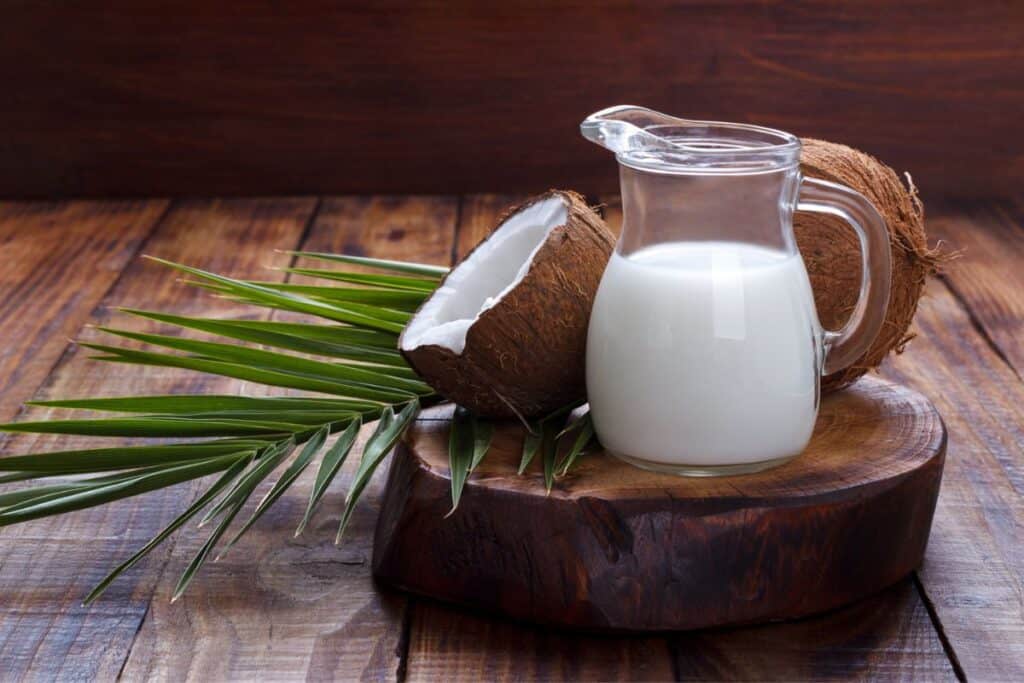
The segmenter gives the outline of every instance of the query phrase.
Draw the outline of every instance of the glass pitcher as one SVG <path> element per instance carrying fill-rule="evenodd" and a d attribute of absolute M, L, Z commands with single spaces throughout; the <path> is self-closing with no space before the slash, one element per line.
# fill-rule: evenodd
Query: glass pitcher
<path fill-rule="evenodd" d="M 885 221 L 863 195 L 838 184 L 802 177 L 799 170 L 800 140 L 789 133 L 751 125 L 683 120 L 635 106 L 617 106 L 592 114 L 580 125 L 584 137 L 614 152 L 619 163 L 623 214 L 622 232 L 597 291 L 589 327 L 586 364 L 588 398 L 595 431 L 606 449 L 623 460 L 647 469 L 694 476 L 747 473 L 778 465 L 798 455 L 809 442 L 818 410 L 820 375 L 843 369 L 861 356 L 880 331 L 889 298 L 890 250 Z M 835 332 L 821 329 L 806 271 L 791 226 L 794 210 L 825 213 L 845 219 L 859 235 L 863 262 L 860 297 L 847 325 Z"/>

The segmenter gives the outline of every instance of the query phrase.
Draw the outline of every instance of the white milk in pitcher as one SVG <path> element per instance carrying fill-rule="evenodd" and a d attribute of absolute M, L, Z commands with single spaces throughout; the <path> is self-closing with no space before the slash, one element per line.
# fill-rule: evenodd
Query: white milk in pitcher
<path fill-rule="evenodd" d="M 596 430 L 604 447 L 617 454 L 667 466 L 735 466 L 797 455 L 807 444 L 816 418 L 821 332 L 806 271 L 799 255 L 747 244 L 724 242 L 673 242 L 647 247 L 626 256 L 613 254 L 596 295 L 587 344 L 587 389 Z"/>

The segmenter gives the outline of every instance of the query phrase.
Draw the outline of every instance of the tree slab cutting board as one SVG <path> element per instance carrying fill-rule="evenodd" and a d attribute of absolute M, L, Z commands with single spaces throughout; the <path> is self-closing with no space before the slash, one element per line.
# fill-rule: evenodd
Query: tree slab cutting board
<path fill-rule="evenodd" d="M 546 494 L 538 456 L 528 473 L 517 475 L 524 429 L 514 422 L 496 428 L 491 450 L 467 482 L 458 508 L 452 515 L 447 449 L 450 406 L 426 410 L 396 450 L 376 531 L 373 567 L 379 581 L 411 592 L 535 622 L 579 628 L 641 631 L 688 629 L 798 617 L 838 607 L 878 591 L 904 577 L 922 562 L 943 470 L 946 434 L 941 418 L 926 397 L 899 385 L 869 376 L 843 392 L 824 397 L 812 440 L 805 452 L 785 465 L 757 474 L 710 478 L 678 477 L 639 470 L 601 452 L 588 453 Z"/>

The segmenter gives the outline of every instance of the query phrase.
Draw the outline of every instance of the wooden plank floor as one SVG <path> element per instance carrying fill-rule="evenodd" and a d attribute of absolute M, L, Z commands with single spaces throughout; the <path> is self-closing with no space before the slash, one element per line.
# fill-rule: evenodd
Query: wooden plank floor
<path fill-rule="evenodd" d="M 93 607 L 81 608 L 80 599 L 105 572 L 185 507 L 199 489 L 195 483 L 55 519 L 0 530 L 0 680 L 102 679 L 264 679 L 477 680 L 514 679 L 752 680 L 917 679 L 1024 680 L 1024 206 L 1020 199 L 930 206 L 929 231 L 965 253 L 929 286 L 909 351 L 887 363 L 882 374 L 913 386 L 935 401 L 951 431 L 946 471 L 926 560 L 915 576 L 857 605 L 797 622 L 701 632 L 633 637 L 579 634 L 514 623 L 379 589 L 370 577 L 371 536 L 384 472 L 378 474 L 341 550 L 333 547 L 334 520 L 325 515 L 302 538 L 291 538 L 311 477 L 305 477 L 223 561 L 206 566 L 184 599 L 169 605 L 169 591 L 200 539 L 186 529 L 126 575 Z M 136 257 L 149 253 L 234 275 L 280 279 L 284 274 L 267 268 L 292 262 L 281 250 L 301 248 L 446 263 L 467 252 L 514 197 L 479 195 L 462 197 L 353 197 L 185 201 L 0 203 L 0 244 L 7 248 L 0 278 L 0 419 L 46 415 L 43 409 L 18 412 L 21 403 L 34 397 L 176 391 L 251 392 L 241 383 L 173 370 L 93 363 L 68 338 L 88 337 L 91 325 L 115 319 L 117 305 L 164 308 L 188 314 L 251 315 L 260 313 L 177 285 L 171 274 Z M 24 435 L 0 438 L 3 455 L 56 448 L 58 437 Z M 339 510 L 349 470 L 325 499 L 325 509 Z"/>

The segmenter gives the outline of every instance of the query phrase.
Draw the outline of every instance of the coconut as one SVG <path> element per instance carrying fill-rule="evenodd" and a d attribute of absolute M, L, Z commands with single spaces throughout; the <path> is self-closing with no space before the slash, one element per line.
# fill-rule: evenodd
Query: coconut
<path fill-rule="evenodd" d="M 805 176 L 843 184 L 861 193 L 872 203 L 886 221 L 890 235 L 892 252 L 890 300 L 884 324 L 878 336 L 865 354 L 849 368 L 823 378 L 822 391 L 832 391 L 848 385 L 871 369 L 876 368 L 891 351 L 901 352 L 912 336 L 908 331 L 927 277 L 935 271 L 940 258 L 935 250 L 929 249 L 924 228 L 924 209 L 909 175 L 905 187 L 894 170 L 869 155 L 843 145 L 812 139 L 803 139 L 801 170 Z M 796 239 L 808 270 L 820 321 L 826 329 L 837 330 L 847 322 L 858 298 L 861 274 L 861 254 L 857 235 L 843 220 L 823 214 L 798 212 L 794 218 Z"/>
<path fill-rule="evenodd" d="M 522 418 L 542 415 L 584 397 L 586 336 L 592 302 L 616 240 L 602 220 L 576 192 L 551 190 L 507 211 L 494 231 L 448 273 L 436 291 L 422 304 L 398 340 L 401 352 L 418 374 L 441 394 L 479 415 Z"/>

